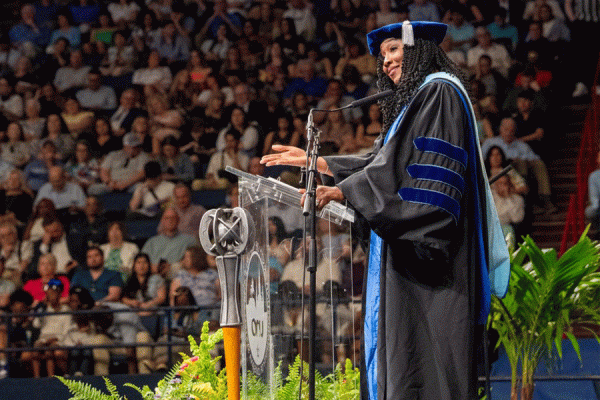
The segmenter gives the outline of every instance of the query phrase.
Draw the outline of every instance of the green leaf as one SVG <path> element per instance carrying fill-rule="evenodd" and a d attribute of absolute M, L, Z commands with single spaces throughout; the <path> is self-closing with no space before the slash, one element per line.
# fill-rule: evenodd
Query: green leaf
<path fill-rule="evenodd" d="M 577 340 L 574 335 L 570 332 L 564 332 L 571 343 L 577 355 L 579 360 L 581 361 L 581 358 L 580 347 Z"/>

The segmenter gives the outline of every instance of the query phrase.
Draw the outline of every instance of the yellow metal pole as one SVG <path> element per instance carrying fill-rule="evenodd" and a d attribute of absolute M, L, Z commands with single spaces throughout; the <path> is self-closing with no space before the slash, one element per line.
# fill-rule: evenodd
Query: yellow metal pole
<path fill-rule="evenodd" d="M 241 326 L 227 326 L 222 328 L 223 330 L 224 339 L 225 361 L 227 374 L 228 396 L 228 400 L 240 400 L 240 350 L 241 330 Z"/>

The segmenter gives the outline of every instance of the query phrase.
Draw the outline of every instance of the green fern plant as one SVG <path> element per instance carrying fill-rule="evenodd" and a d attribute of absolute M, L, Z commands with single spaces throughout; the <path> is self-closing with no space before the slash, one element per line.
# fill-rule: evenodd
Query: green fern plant
<path fill-rule="evenodd" d="M 80 381 L 70 380 L 57 376 L 57 377 L 62 383 L 66 385 L 69 390 L 74 396 L 69 399 L 72 400 L 126 400 L 126 397 L 119 395 L 116 387 L 109 379 L 105 378 L 104 379 L 109 395 L 95 388 L 91 385 Z"/>
<path fill-rule="evenodd" d="M 334 379 L 331 388 L 332 399 L 341 400 L 351 400 L 360 398 L 360 372 L 358 368 L 354 368 L 351 360 L 347 357 L 345 364 L 343 371 L 342 372 L 341 364 L 338 364 L 333 375 Z"/>
<path fill-rule="evenodd" d="M 252 373 L 248 373 L 246 379 L 246 400 L 261 400 L 265 399 L 270 398 L 269 387 L 255 375 Z M 279 372 L 279 377 L 281 377 L 281 370 L 279 366 L 278 366 L 274 373 Z"/>
<path fill-rule="evenodd" d="M 209 335 L 208 323 L 204 323 L 199 344 L 193 337 L 189 337 L 191 357 L 182 354 L 184 360 L 173 367 L 157 385 L 154 391 L 146 385 L 141 388 L 128 382 L 124 386 L 129 387 L 139 392 L 143 400 L 223 400 L 227 400 L 226 369 L 216 372 L 216 365 L 221 357 L 212 357 L 211 352 L 224 337 L 221 330 Z M 289 370 L 288 376 L 284 379 L 280 362 L 274 372 L 274 384 L 272 388 L 251 373 L 247 373 L 248 400 L 261 400 L 268 399 L 272 392 L 276 400 L 297 400 L 301 386 L 301 399 L 308 399 L 308 365 L 298 355 Z M 341 364 L 337 365 L 334 373 L 324 376 L 317 371 L 315 373 L 315 397 L 321 400 L 359 400 L 360 374 L 358 368 L 354 368 L 351 361 L 347 359 L 343 368 Z M 125 396 L 119 395 L 117 388 L 110 380 L 104 378 L 108 394 L 100 391 L 87 383 L 56 377 L 68 387 L 73 396 L 68 400 L 127 400 Z"/>
<path fill-rule="evenodd" d="M 298 355 L 289 369 L 288 376 L 284 379 L 281 380 L 281 385 L 276 386 L 275 397 L 278 400 L 296 400 L 298 397 L 298 392 L 301 384 L 301 398 L 306 398 L 308 395 L 308 387 L 307 383 L 308 375 L 308 364 L 304 361 L 303 372 L 303 377 L 300 376 L 300 366 L 303 362 Z"/>

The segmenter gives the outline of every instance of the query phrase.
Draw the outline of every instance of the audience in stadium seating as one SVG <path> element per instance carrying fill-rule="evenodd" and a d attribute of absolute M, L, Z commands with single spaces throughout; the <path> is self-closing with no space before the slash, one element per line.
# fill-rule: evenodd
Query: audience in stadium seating
<path fill-rule="evenodd" d="M 197 305 L 202 306 L 213 306 L 219 303 L 221 295 L 220 286 L 217 271 L 209 267 L 206 252 L 199 246 L 190 246 L 185 251 L 181 263 L 181 268 L 177 271 L 172 271 L 174 277 L 170 285 L 169 294 L 169 301 L 171 305 L 175 305 L 178 289 L 181 287 L 188 287 L 191 291 Z M 203 319 L 210 319 L 210 312 L 203 310 L 201 312 Z"/>
<path fill-rule="evenodd" d="M 32 323 L 32 319 L 25 315 L 11 316 L 11 321 L 1 321 L 0 328 L 0 349 L 11 347 L 20 347 L 31 346 L 39 335 L 39 329 L 35 328 Z M 31 373 L 24 368 L 23 351 L 18 351 L 10 355 L 5 352 L 0 352 L 0 377 L 4 378 L 8 376 L 9 369 L 12 376 L 31 376 Z M 22 289 L 17 289 L 10 295 L 9 299 L 8 312 L 15 314 L 26 314 L 31 312 L 32 308 L 33 298 L 29 293 Z"/>
<path fill-rule="evenodd" d="M 196 337 L 200 333 L 204 319 L 201 318 L 198 310 L 185 310 L 179 310 L 174 312 L 170 319 L 165 320 L 162 325 L 164 328 L 162 333 L 157 340 L 158 344 L 167 342 L 169 338 L 167 330 L 170 330 L 170 340 L 182 344 L 174 345 L 171 349 L 173 360 L 179 360 L 181 357 L 180 353 L 186 351 L 188 334 Z M 165 346 L 159 346 L 154 348 L 151 361 L 148 365 L 148 369 L 165 372 L 168 368 L 167 363 L 169 355 L 169 348 Z M 196 305 L 195 299 L 191 289 L 185 286 L 179 286 L 174 293 L 174 306 L 192 306 Z"/>
<path fill-rule="evenodd" d="M 48 182 L 48 172 L 51 167 L 56 165 L 60 165 L 59 156 L 57 152 L 56 145 L 51 141 L 46 140 L 43 143 L 37 158 L 32 159 L 24 168 L 24 173 L 26 182 L 30 189 L 36 192 L 46 183 Z"/>
<path fill-rule="evenodd" d="M 94 374 L 94 370 L 101 374 L 103 360 L 108 361 L 108 356 L 103 357 L 102 355 L 108 353 L 108 350 L 99 348 L 93 349 L 76 347 L 83 345 L 91 345 L 94 341 L 96 334 L 95 326 L 93 322 L 94 316 L 90 314 L 72 314 L 73 323 L 66 335 L 64 342 L 64 346 L 74 346 L 69 350 L 68 361 L 68 373 L 74 376 Z M 93 309 L 94 301 L 88 290 L 80 286 L 74 286 L 69 289 L 68 305 L 71 311 L 80 311 Z"/>
<path fill-rule="evenodd" d="M 173 182 L 191 183 L 194 178 L 195 174 L 194 166 L 188 154 L 180 152 L 179 140 L 173 136 L 167 136 L 161 143 L 160 154 L 158 158 L 162 173 L 163 179 Z"/>
<path fill-rule="evenodd" d="M 522 222 L 525 216 L 525 202 L 523 197 L 516 192 L 509 177 L 505 175 L 499 178 L 492 186 L 492 193 L 495 205 L 505 238 L 509 238 L 507 242 L 514 246 L 516 242 L 515 231 L 515 227 Z"/>
<path fill-rule="evenodd" d="M 3 205 L 0 205 L 0 220 L 9 220 L 21 227 L 26 223 L 31 213 L 33 206 L 32 190 L 25 183 L 22 172 L 17 169 L 12 169 L 8 174 L 7 178 L 3 180 L 0 190 L 0 201 Z"/>
<path fill-rule="evenodd" d="M 78 49 L 71 52 L 69 59 L 69 64 L 58 69 L 54 78 L 53 83 L 59 92 L 64 92 L 70 89 L 75 89 L 82 88 L 86 85 L 89 71 L 91 70 L 91 66 L 84 65 L 83 55 Z"/>

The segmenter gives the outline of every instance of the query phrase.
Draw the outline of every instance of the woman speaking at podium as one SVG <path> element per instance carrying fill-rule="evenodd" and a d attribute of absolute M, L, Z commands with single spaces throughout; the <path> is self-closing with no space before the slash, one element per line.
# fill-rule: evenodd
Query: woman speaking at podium
<path fill-rule="evenodd" d="M 476 399 L 477 327 L 486 323 L 490 302 L 490 279 L 488 275 L 488 258 L 487 185 L 482 170 L 474 118 L 463 75 L 438 46 L 445 35 L 447 26 L 439 23 L 406 21 L 385 26 L 368 33 L 367 40 L 371 54 L 377 57 L 378 87 L 381 92 L 392 88 L 392 95 L 379 100 L 383 115 L 383 127 L 371 153 L 363 156 L 332 156 L 317 159 L 319 173 L 332 176 L 336 186 L 319 186 L 316 191 L 317 206 L 322 207 L 330 201 L 347 202 L 371 228 L 369 262 L 363 298 L 364 324 L 361 397 L 368 400 L 431 399 Z M 267 165 L 305 166 L 307 156 L 303 150 L 287 146 L 272 146 L 276 153 L 264 156 L 261 162 Z M 492 281 L 492 289 L 505 286 L 508 274 L 505 270 L 502 283 Z"/>

